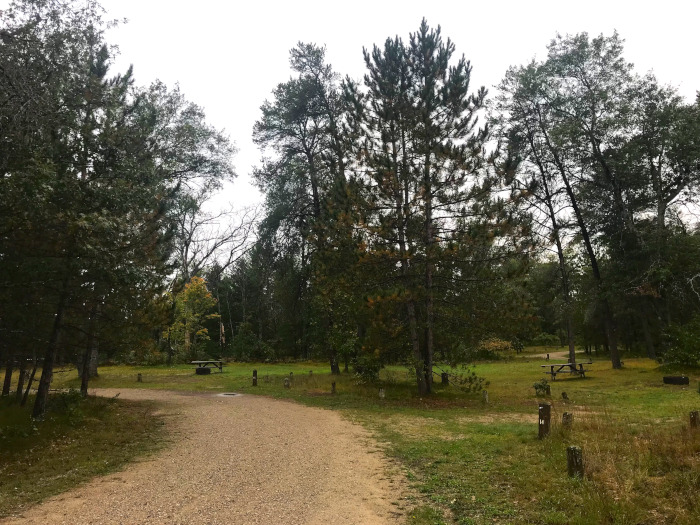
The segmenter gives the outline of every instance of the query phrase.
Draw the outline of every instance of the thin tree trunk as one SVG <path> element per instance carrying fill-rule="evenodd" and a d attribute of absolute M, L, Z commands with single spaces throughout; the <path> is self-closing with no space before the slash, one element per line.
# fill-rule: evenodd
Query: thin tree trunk
<path fill-rule="evenodd" d="M 654 343 L 650 332 L 648 320 L 647 316 L 645 311 L 643 310 L 641 314 L 641 321 L 644 339 L 647 353 L 647 357 L 650 359 L 656 360 L 657 357 Z"/>
<path fill-rule="evenodd" d="M 23 358 L 20 362 L 19 374 L 16 392 L 16 401 L 21 402 L 23 391 L 24 382 L 26 377 L 26 362 Z"/>
<path fill-rule="evenodd" d="M 88 387 L 90 376 L 90 361 L 95 339 L 95 327 L 97 311 L 97 304 L 94 304 L 89 313 L 87 337 L 86 347 L 82 358 L 81 375 L 81 393 L 82 397 L 87 397 L 88 393 Z"/>
<path fill-rule="evenodd" d="M 49 390 L 55 361 L 57 356 L 59 336 L 62 326 L 62 320 L 67 299 L 67 294 L 68 282 L 66 278 L 62 285 L 62 289 L 60 293 L 53 325 L 42 366 L 42 372 L 32 413 L 32 418 L 37 418 L 42 417 L 45 413 Z"/>
<path fill-rule="evenodd" d="M 11 387 L 11 383 L 13 372 L 13 367 L 14 363 L 12 357 L 8 355 L 6 362 L 6 367 L 4 381 L 2 391 L 2 396 L 9 396 Z"/>
<path fill-rule="evenodd" d="M 549 136 L 543 124 L 542 118 L 538 108 L 539 121 L 541 130 L 546 143 L 553 156 L 554 162 L 564 183 L 566 192 L 579 228 L 589 260 L 596 284 L 597 294 L 603 310 L 605 334 L 610 351 L 611 362 L 614 369 L 622 368 L 617 343 L 617 331 L 611 307 L 607 298 L 604 294 L 601 275 L 596 255 L 592 247 L 590 236 L 575 194 L 571 185 L 565 168 L 550 141 Z"/>
<path fill-rule="evenodd" d="M 30 390 L 33 383 L 34 379 L 38 366 L 38 361 L 35 357 L 32 370 L 29 377 L 25 391 L 20 404 L 21 407 L 25 406 L 27 401 Z"/>
<path fill-rule="evenodd" d="M 561 276 L 565 307 L 565 321 L 569 354 L 569 362 L 576 363 L 574 332 L 572 314 L 572 302 L 570 285 L 566 268 L 566 262 L 560 232 L 561 227 L 557 219 L 556 213 L 553 202 L 553 196 L 549 187 L 549 183 L 545 166 L 534 143 L 532 133 L 528 133 L 529 144 L 539 170 L 540 176 L 545 194 L 544 199 L 552 225 L 552 232 L 555 242 L 557 250 L 559 272 Z"/>
<path fill-rule="evenodd" d="M 425 232 L 426 254 L 425 280 L 426 294 L 426 322 L 425 355 L 424 354 L 426 383 L 428 394 L 432 391 L 433 378 L 434 328 L 434 308 L 433 285 L 433 246 L 434 242 L 433 227 L 432 204 L 432 187 L 430 179 L 430 171 L 429 156 L 426 156 L 426 163 L 424 175 L 425 209 Z"/>

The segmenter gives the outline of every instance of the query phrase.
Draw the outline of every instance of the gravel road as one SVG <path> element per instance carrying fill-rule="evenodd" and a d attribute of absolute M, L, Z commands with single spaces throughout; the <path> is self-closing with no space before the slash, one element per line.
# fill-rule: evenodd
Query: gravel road
<path fill-rule="evenodd" d="M 99 395 L 115 396 L 119 391 L 121 399 L 161 401 L 161 414 L 173 432 L 173 443 L 155 455 L 127 467 L 124 471 L 93 480 L 87 485 L 48 500 L 2 523 L 9 525 L 28 524 L 91 524 L 209 524 L 245 525 L 249 524 L 364 525 L 392 524 L 403 522 L 402 496 L 405 485 L 397 467 L 388 460 L 363 428 L 344 419 L 336 412 L 250 395 L 225 396 L 125 389 L 97 391 Z"/>

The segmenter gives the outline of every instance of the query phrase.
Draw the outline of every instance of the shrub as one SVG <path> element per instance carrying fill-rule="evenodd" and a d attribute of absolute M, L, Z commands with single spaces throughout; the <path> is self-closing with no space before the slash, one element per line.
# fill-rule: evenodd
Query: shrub
<path fill-rule="evenodd" d="M 696 316 L 688 323 L 684 325 L 672 325 L 669 327 L 668 334 L 670 341 L 670 347 L 665 356 L 665 361 L 685 366 L 697 366 L 700 361 L 700 316 Z"/>
<path fill-rule="evenodd" d="M 561 343 L 560 339 L 557 335 L 543 332 L 533 338 L 531 342 L 533 346 L 559 346 Z"/>
<path fill-rule="evenodd" d="M 360 352 L 353 360 L 352 364 L 354 373 L 359 383 L 363 383 L 367 382 L 372 383 L 377 382 L 379 378 L 379 373 L 382 367 L 381 362 L 375 354 L 371 352 Z"/>
<path fill-rule="evenodd" d="M 532 385 L 535 390 L 536 396 L 541 397 L 551 395 L 551 388 L 548 382 L 548 380 L 543 378 Z"/>
<path fill-rule="evenodd" d="M 450 373 L 450 381 L 462 390 L 466 392 L 478 392 L 484 389 L 490 383 L 483 378 L 484 377 L 477 376 L 476 372 L 471 368 L 463 365 L 461 373 Z"/>

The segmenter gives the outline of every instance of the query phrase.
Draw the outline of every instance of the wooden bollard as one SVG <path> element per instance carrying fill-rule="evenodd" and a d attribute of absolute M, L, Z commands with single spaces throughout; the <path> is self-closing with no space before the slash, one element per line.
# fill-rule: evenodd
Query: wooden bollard
<path fill-rule="evenodd" d="M 551 422 L 551 404 L 547 403 L 539 403 L 539 408 L 538 438 L 542 439 L 548 436 L 550 432 Z"/>
<path fill-rule="evenodd" d="M 141 383 L 142 381 L 142 375 L 143 374 L 139 373 L 137 375 L 137 382 Z"/>
<path fill-rule="evenodd" d="M 573 421 L 573 413 L 564 412 L 562 416 L 562 427 L 566 429 L 570 429 L 572 427 Z"/>
<path fill-rule="evenodd" d="M 285 377 L 284 380 L 284 388 L 289 389 L 291 385 L 291 382 L 289 378 L 287 377 Z"/>
<path fill-rule="evenodd" d="M 336 383 L 334 380 L 331 385 L 331 394 L 335 394 L 336 392 Z"/>
<path fill-rule="evenodd" d="M 571 477 L 577 477 L 582 478 L 584 473 L 584 469 L 582 451 L 581 447 L 575 446 L 568 446 L 567 449 L 567 465 L 568 475 Z"/>
<path fill-rule="evenodd" d="M 550 360 L 550 355 L 548 352 L 546 355 L 546 360 Z"/>
<path fill-rule="evenodd" d="M 313 370 L 309 370 L 309 376 L 312 376 L 313 374 Z"/>
<path fill-rule="evenodd" d="M 385 392 L 384 388 L 380 388 L 379 391 L 379 395 L 380 399 L 385 399 Z"/>
<path fill-rule="evenodd" d="M 253 373 L 252 386 L 257 386 L 258 379 L 257 374 L 257 370 L 255 369 L 254 368 Z"/>
<path fill-rule="evenodd" d="M 484 390 L 482 392 L 482 400 L 484 404 L 488 404 L 489 402 L 489 398 L 488 391 Z"/>
<path fill-rule="evenodd" d="M 700 412 L 698 411 L 691 411 L 690 414 L 690 428 L 693 429 L 698 429 L 700 426 Z"/>
<path fill-rule="evenodd" d="M 448 373 L 444 372 L 442 373 L 441 374 L 441 383 L 444 385 L 448 385 L 449 383 L 449 378 Z"/>

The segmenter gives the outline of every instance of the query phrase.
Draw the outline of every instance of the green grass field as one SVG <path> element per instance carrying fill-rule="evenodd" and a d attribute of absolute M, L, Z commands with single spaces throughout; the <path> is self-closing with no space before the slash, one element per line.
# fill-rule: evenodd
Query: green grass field
<path fill-rule="evenodd" d="M 626 359 L 624 370 L 613 370 L 607 360 L 595 359 L 585 379 L 571 377 L 551 382 L 551 398 L 536 398 L 533 383 L 545 377 L 535 350 L 508 360 L 477 365 L 476 372 L 488 380 L 489 404 L 485 404 L 480 393 L 467 394 L 454 387 L 436 384 L 436 393 L 426 398 L 417 397 L 409 370 L 396 366 L 382 370 L 380 384 L 360 384 L 351 373 L 332 378 L 323 363 L 265 364 L 230 364 L 208 376 L 195 376 L 192 366 L 160 367 L 105 366 L 90 387 L 148 388 L 247 393 L 295 399 L 303 403 L 342 411 L 347 417 L 368 427 L 385 446 L 387 453 L 401 461 L 414 490 L 415 508 L 409 517 L 409 524 L 457 523 L 612 524 L 700 523 L 700 431 L 689 430 L 689 411 L 700 409 L 699 370 L 667 370 L 650 360 Z M 582 446 L 586 472 L 583 480 L 567 477 L 566 446 Z M 538 402 L 552 402 L 552 433 L 545 441 L 537 438 Z M 73 370 L 55 374 L 54 388 L 78 387 L 77 373 Z M 686 372 L 691 378 L 690 386 L 663 385 L 662 376 Z M 560 427 L 562 412 L 574 413 L 574 425 L 569 431 Z M 258 370 L 258 387 L 252 387 L 252 369 Z M 283 380 L 292 373 L 291 389 L 283 388 Z M 331 395 L 331 381 L 337 381 L 337 394 Z M 384 400 L 377 395 L 380 386 L 386 391 Z M 141 372 L 143 383 L 135 380 Z"/>

